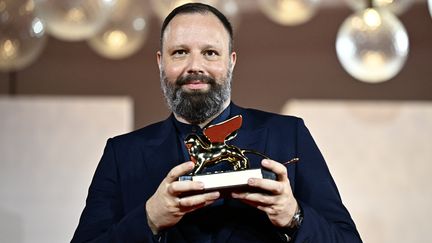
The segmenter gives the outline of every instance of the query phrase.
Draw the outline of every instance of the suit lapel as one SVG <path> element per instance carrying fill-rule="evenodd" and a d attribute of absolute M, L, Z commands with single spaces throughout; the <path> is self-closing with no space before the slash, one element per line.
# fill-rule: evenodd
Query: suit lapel
<path fill-rule="evenodd" d="M 147 170 L 147 174 L 151 179 L 151 183 L 154 183 L 155 188 L 157 188 L 161 182 L 172 168 L 184 161 L 181 161 L 178 148 L 179 148 L 178 141 L 172 121 L 172 117 L 165 120 L 158 130 L 155 130 L 153 139 L 148 139 L 143 148 L 143 159 Z"/>
<path fill-rule="evenodd" d="M 267 128 L 256 122 L 250 113 L 245 109 L 239 107 L 234 104 L 231 104 L 231 116 L 242 115 L 243 119 L 243 123 L 241 128 L 239 129 L 237 137 L 233 139 L 232 144 L 242 149 L 253 150 L 265 154 L 266 145 L 267 137 Z M 257 156 L 249 154 L 246 155 L 250 158 L 251 168 L 259 168 L 262 157 Z"/>

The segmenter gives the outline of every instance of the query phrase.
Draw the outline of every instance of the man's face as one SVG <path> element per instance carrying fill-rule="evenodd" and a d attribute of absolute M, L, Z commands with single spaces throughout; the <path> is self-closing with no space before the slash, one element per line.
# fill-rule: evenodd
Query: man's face
<path fill-rule="evenodd" d="M 162 41 L 163 45 L 161 52 L 157 53 L 158 63 L 161 75 L 161 84 L 169 106 L 175 113 L 187 121 L 194 124 L 199 124 L 209 119 L 226 107 L 230 100 L 230 85 L 232 73 L 236 59 L 236 54 L 229 51 L 229 34 L 217 17 L 210 13 L 203 14 L 197 13 L 191 14 L 181 14 L 174 17 L 165 30 Z"/>

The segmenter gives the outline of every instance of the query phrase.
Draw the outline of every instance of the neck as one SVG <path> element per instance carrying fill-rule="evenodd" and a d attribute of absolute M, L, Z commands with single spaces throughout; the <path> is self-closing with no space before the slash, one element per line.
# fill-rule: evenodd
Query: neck
<path fill-rule="evenodd" d="M 200 126 L 202 128 L 205 126 L 215 118 L 221 114 L 229 105 L 230 103 L 230 99 L 226 100 L 228 101 L 225 101 L 221 110 L 213 116 L 209 118 L 203 122 L 197 125 Z M 175 118 L 179 121 L 186 124 L 192 124 L 186 120 L 182 117 L 175 113 L 174 114 Z"/>

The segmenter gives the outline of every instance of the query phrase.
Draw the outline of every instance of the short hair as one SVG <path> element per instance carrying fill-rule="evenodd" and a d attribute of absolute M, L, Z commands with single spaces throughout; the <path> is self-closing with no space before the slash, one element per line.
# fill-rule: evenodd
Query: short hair
<path fill-rule="evenodd" d="M 178 7 L 171 11 L 165 19 L 162 24 L 160 36 L 160 45 L 162 49 L 163 43 L 163 39 L 165 30 L 173 18 L 178 15 L 183 14 L 199 13 L 202 14 L 211 13 L 218 18 L 225 28 L 229 35 L 229 51 L 231 52 L 233 48 L 233 29 L 231 24 L 224 14 L 223 14 L 216 8 L 206 4 L 200 3 L 188 3 Z"/>

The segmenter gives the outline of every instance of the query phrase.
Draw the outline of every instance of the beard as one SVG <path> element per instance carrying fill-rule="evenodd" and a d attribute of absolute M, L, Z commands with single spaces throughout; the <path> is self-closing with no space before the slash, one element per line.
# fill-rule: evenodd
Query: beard
<path fill-rule="evenodd" d="M 192 74 L 178 78 L 175 82 L 169 82 L 163 69 L 161 70 L 160 75 L 162 90 L 168 106 L 170 110 L 190 123 L 196 125 L 201 124 L 221 112 L 224 107 L 225 102 L 230 99 L 232 74 L 230 67 L 227 73 L 223 80 L 219 80 L 219 82 L 212 77 L 201 74 Z M 182 89 L 182 85 L 187 84 L 194 80 L 199 80 L 209 85 L 209 89 L 206 91 L 194 90 L 188 91 Z"/>

